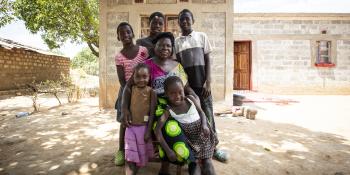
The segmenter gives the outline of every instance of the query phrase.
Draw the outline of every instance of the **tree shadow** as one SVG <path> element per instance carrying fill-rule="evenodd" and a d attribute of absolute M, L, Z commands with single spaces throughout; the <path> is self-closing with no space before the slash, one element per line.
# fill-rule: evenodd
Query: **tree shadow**
<path fill-rule="evenodd" d="M 0 126 L 0 151 L 1 155 L 0 166 L 0 174 L 101 174 L 124 174 L 124 167 L 116 167 L 113 162 L 114 154 L 118 146 L 119 123 L 115 122 L 115 114 L 114 110 L 100 110 L 97 104 L 87 100 L 81 102 L 66 104 L 60 106 L 48 107 L 47 109 L 24 118 L 18 118 L 6 116 L 6 120 L 1 121 Z M 160 163 L 150 163 L 150 165 L 140 170 L 140 174 L 153 174 L 158 171 L 160 167 Z M 22 110 L 22 107 L 11 111 Z M 63 116 L 62 112 L 67 112 Z"/>
<path fill-rule="evenodd" d="M 115 110 L 99 110 L 97 103 L 86 100 L 81 102 L 59 106 L 22 118 L 17 119 L 13 117 L 0 121 L 0 174 L 68 174 L 72 175 L 85 174 L 124 174 L 124 167 L 116 167 L 113 163 L 113 157 L 118 145 L 118 135 L 119 125 L 115 120 Z M 217 118 L 216 120 L 221 148 L 226 149 L 231 156 L 227 164 L 213 161 L 217 174 L 229 175 L 234 174 L 333 174 L 337 173 L 350 174 L 350 149 L 349 140 L 337 135 L 313 131 L 294 125 L 277 123 L 261 120 L 248 120 L 240 117 L 236 118 Z M 139 174 L 157 174 L 161 163 L 151 163 L 146 167 L 141 169 Z M 172 166 L 171 171 L 175 173 L 176 166 Z M 185 167 L 182 174 L 187 174 Z M 63 110 L 68 115 L 62 115 Z"/>

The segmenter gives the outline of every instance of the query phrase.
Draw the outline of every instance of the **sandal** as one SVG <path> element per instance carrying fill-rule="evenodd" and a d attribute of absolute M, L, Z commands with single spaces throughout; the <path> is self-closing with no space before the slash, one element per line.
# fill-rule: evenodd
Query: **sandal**
<path fill-rule="evenodd" d="M 123 166 L 125 162 L 125 155 L 124 151 L 122 151 L 118 150 L 115 154 L 114 160 L 114 164 L 117 166 Z"/>
<path fill-rule="evenodd" d="M 227 153 L 221 150 L 217 149 L 218 150 L 215 150 L 213 157 L 215 159 L 221 162 L 226 162 L 228 159 Z"/>

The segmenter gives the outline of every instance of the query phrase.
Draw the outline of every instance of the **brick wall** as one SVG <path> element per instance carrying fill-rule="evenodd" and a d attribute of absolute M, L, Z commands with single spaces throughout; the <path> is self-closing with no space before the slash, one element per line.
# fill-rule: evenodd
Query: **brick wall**
<path fill-rule="evenodd" d="M 252 43 L 252 89 L 263 92 L 267 92 L 289 94 L 350 94 L 350 17 L 341 17 L 333 16 L 329 17 L 325 15 L 319 17 L 301 16 L 295 15 L 280 17 L 277 14 L 276 17 L 258 17 L 254 18 L 251 16 L 245 18 L 241 16 L 234 19 L 234 40 L 250 40 Z M 336 66 L 334 67 L 317 67 L 314 65 L 316 58 L 316 40 L 328 40 L 332 42 L 331 57 Z M 321 34 L 321 30 L 326 30 L 327 34 Z"/>
<path fill-rule="evenodd" d="M 63 72 L 67 76 L 69 73 L 70 59 L 63 57 L 50 55 L 46 55 L 22 49 L 6 49 L 0 47 L 0 91 L 9 90 L 18 88 L 18 86 L 23 87 L 27 83 L 31 83 L 35 80 L 37 82 L 48 80 L 58 80 Z"/>
<path fill-rule="evenodd" d="M 280 34 L 320 34 L 322 30 L 327 30 L 329 34 L 350 34 L 350 20 L 299 20 L 293 19 L 295 20 L 238 20 L 234 22 L 234 34 L 275 34 L 273 35 Z"/>
<path fill-rule="evenodd" d="M 210 54 L 212 66 L 211 68 L 212 74 L 212 84 L 213 92 L 214 99 L 223 99 L 225 94 L 224 95 L 225 87 L 225 35 L 225 13 L 201 13 L 201 19 L 206 19 L 201 21 L 201 30 L 207 34 L 210 42 L 214 50 Z"/>

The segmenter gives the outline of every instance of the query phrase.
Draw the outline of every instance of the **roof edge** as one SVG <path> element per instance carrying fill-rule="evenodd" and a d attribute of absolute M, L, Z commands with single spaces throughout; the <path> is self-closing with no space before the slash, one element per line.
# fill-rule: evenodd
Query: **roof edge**
<path fill-rule="evenodd" d="M 30 46 L 19 43 L 9 39 L 7 39 L 0 37 L 0 47 L 4 47 L 3 48 L 12 50 L 14 48 L 18 48 L 31 51 L 42 54 L 56 56 L 62 57 L 70 59 L 70 58 L 63 55 L 61 55 L 40 49 Z"/>

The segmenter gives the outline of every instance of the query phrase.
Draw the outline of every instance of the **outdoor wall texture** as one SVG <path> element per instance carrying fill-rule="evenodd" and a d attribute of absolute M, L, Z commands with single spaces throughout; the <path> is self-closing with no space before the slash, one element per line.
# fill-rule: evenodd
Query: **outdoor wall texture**
<path fill-rule="evenodd" d="M 28 83 L 32 83 L 34 81 L 38 82 L 48 80 L 55 80 L 59 79 L 62 73 L 68 76 L 70 62 L 69 58 L 51 55 L 46 55 L 22 49 L 15 48 L 11 49 L 0 48 L 0 91 L 3 91 L 17 89 L 23 87 Z"/>
<path fill-rule="evenodd" d="M 123 21 L 129 22 L 132 26 L 137 40 L 140 35 L 141 16 L 147 16 L 156 11 L 159 11 L 167 15 L 176 15 L 184 8 L 190 9 L 194 15 L 195 22 L 193 26 L 194 30 L 206 33 L 213 47 L 213 52 L 210 54 L 212 62 L 212 84 L 213 88 L 212 92 L 215 100 L 225 99 L 226 83 L 227 85 L 225 73 L 227 72 L 226 61 L 228 56 L 232 59 L 232 51 L 227 53 L 227 43 L 231 44 L 228 48 L 232 48 L 232 40 L 227 42 L 227 38 L 231 38 L 232 30 L 227 28 L 226 22 L 232 23 L 232 20 L 227 21 L 227 16 L 231 16 L 233 9 L 232 1 L 218 0 L 202 0 L 196 1 L 192 0 L 192 3 L 183 3 L 171 0 L 167 1 L 149 0 L 144 4 L 130 4 L 130 1 L 116 1 L 111 0 L 107 1 L 100 1 L 100 8 L 101 13 L 100 18 L 100 74 L 100 106 L 108 108 L 114 107 L 115 102 L 119 88 L 119 83 L 114 58 L 116 53 L 122 49 L 122 44 L 117 39 L 117 35 L 116 30 L 119 23 Z"/>
<path fill-rule="evenodd" d="M 350 94 L 350 14 L 306 14 L 302 15 L 294 14 L 264 14 L 260 16 L 257 14 L 241 14 L 234 17 L 234 40 L 237 41 L 243 40 L 252 42 L 252 68 L 251 77 L 253 90 L 264 92 L 290 94 Z M 316 52 L 316 40 L 328 40 L 332 42 L 331 57 L 335 64 L 335 67 L 319 67 L 315 66 Z M 321 34 L 322 31 L 326 31 L 326 34 Z"/>

